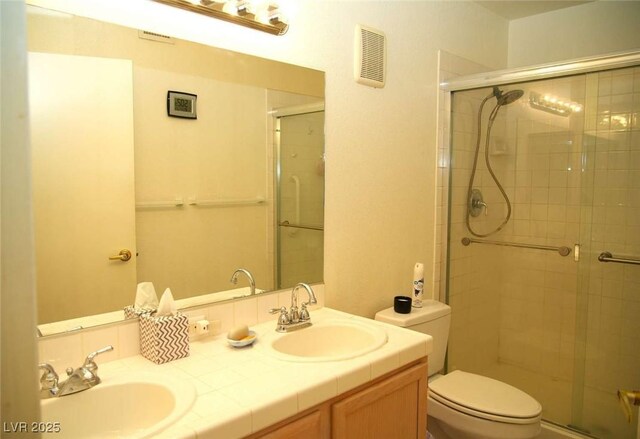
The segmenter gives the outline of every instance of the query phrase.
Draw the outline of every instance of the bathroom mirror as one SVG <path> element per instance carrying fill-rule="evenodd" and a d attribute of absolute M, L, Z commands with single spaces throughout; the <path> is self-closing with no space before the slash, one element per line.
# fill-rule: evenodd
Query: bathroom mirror
<path fill-rule="evenodd" d="M 39 328 L 46 334 L 123 319 L 123 307 L 134 303 L 137 282 L 152 281 L 159 297 L 167 287 L 184 307 L 249 295 L 247 276 L 240 276 L 236 285 L 229 281 L 237 267 L 252 272 L 258 292 L 286 288 L 298 282 L 321 282 L 323 268 L 324 124 L 324 72 L 227 51 L 165 36 L 35 7 L 28 6 L 28 28 L 35 234 L 37 266 Z M 183 103 L 175 97 L 190 96 Z"/>

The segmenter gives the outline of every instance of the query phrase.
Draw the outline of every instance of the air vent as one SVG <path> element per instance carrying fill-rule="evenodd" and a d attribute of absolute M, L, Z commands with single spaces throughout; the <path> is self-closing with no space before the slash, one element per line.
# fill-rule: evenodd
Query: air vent
<path fill-rule="evenodd" d="M 355 39 L 355 64 L 354 73 L 356 82 L 366 85 L 378 88 L 384 87 L 385 83 L 386 67 L 386 38 L 383 32 L 378 30 L 360 25 L 357 25 Z"/>
<path fill-rule="evenodd" d="M 172 37 L 152 32 L 143 30 L 138 30 L 139 38 L 163 43 L 174 44 L 174 41 Z"/>

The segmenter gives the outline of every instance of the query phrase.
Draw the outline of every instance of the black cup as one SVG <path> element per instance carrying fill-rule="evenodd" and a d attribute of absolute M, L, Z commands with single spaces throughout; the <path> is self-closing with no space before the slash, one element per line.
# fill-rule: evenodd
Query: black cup
<path fill-rule="evenodd" d="M 403 314 L 407 314 L 411 312 L 412 302 L 412 298 L 405 296 L 395 296 L 394 301 L 394 311 Z"/>

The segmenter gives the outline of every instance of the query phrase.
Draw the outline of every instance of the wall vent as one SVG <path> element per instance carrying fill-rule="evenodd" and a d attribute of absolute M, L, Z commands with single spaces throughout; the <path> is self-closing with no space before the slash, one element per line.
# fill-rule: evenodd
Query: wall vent
<path fill-rule="evenodd" d="M 366 85 L 378 88 L 384 87 L 386 76 L 386 37 L 384 33 L 375 29 L 357 24 L 355 39 L 355 58 L 354 73 L 356 82 Z"/>
<path fill-rule="evenodd" d="M 161 34 L 143 30 L 138 31 L 139 38 L 163 43 L 174 44 L 174 40 L 172 37 Z"/>

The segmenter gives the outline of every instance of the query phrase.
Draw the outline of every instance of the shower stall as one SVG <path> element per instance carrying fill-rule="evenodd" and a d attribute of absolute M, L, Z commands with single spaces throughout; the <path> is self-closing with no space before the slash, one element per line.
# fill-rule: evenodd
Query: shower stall
<path fill-rule="evenodd" d="M 276 195 L 277 199 L 276 224 L 276 289 L 292 287 L 299 282 L 314 283 L 322 281 L 324 254 L 323 255 L 324 233 L 323 221 L 324 215 L 324 104 L 321 102 L 282 108 L 274 111 L 276 139 Z"/>
<path fill-rule="evenodd" d="M 634 391 L 640 390 L 640 53 L 629 53 L 578 62 L 458 78 L 444 85 L 450 96 L 449 137 L 449 175 L 445 297 L 453 310 L 447 370 L 461 369 L 498 379 L 528 392 L 542 404 L 545 421 L 590 436 L 605 439 L 633 439 L 638 431 L 638 409 L 632 406 Z"/>

